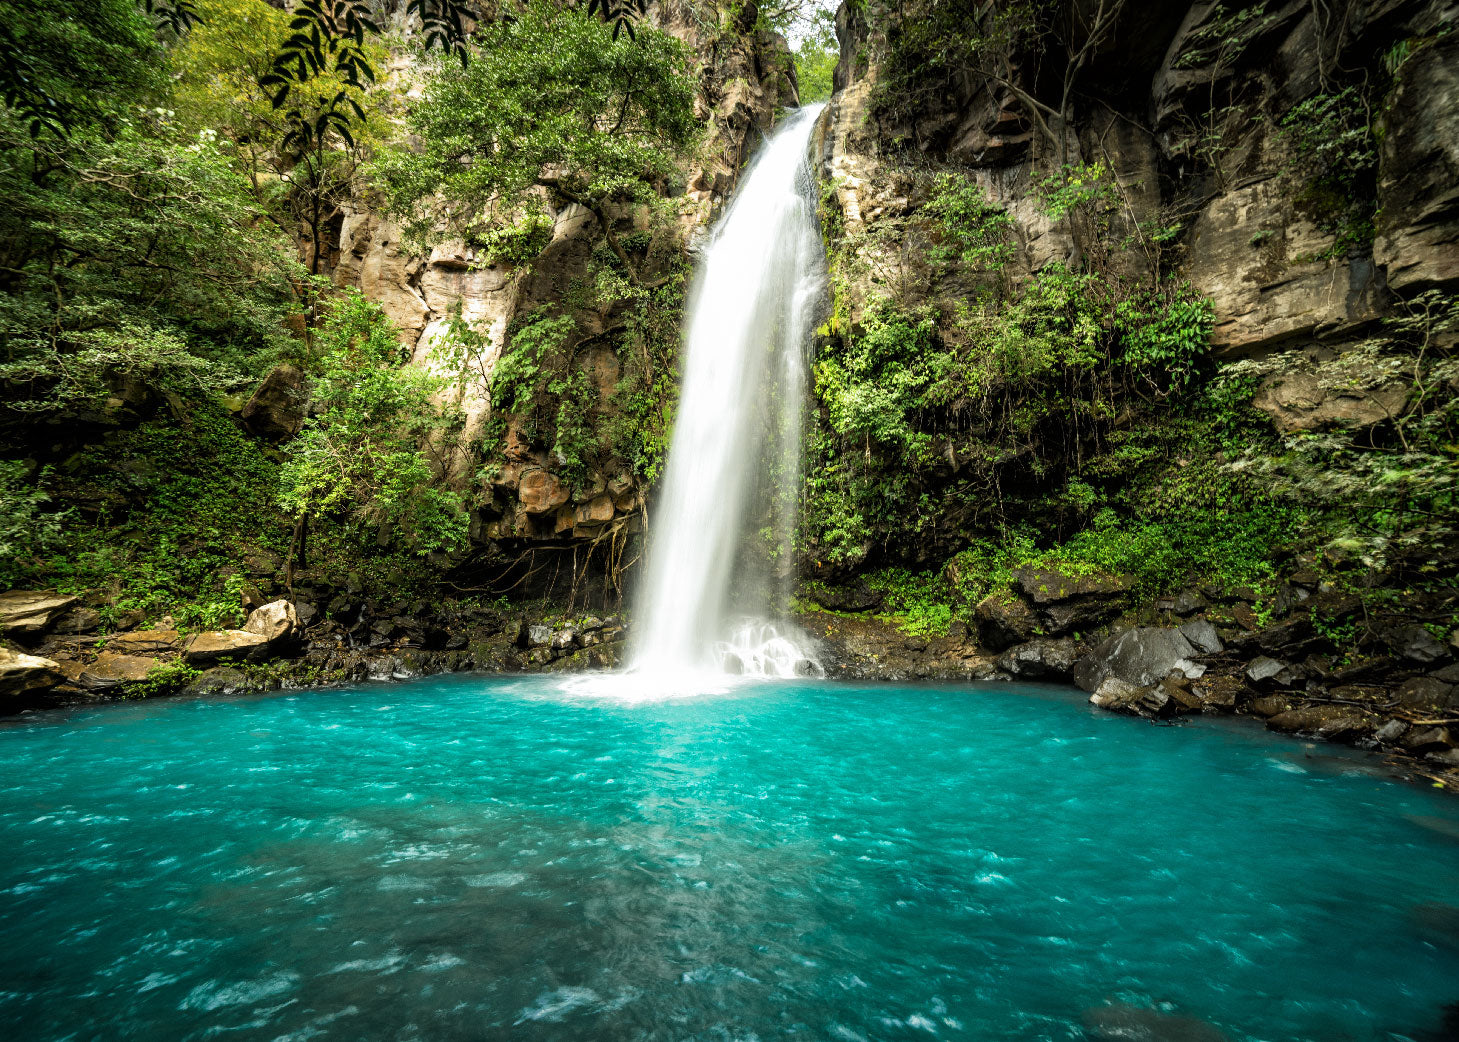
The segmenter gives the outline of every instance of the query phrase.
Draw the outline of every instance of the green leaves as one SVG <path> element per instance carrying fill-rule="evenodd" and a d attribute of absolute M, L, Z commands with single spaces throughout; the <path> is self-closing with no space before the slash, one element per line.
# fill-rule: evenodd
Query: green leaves
<path fill-rule="evenodd" d="M 393 212 L 403 218 L 412 237 L 426 243 L 447 235 L 482 235 L 498 213 L 528 210 L 543 184 L 554 192 L 560 205 L 575 200 L 593 208 L 609 200 L 648 196 L 654 183 L 670 174 L 675 157 L 695 139 L 700 129 L 693 115 L 694 85 L 688 53 L 680 42 L 655 29 L 643 28 L 634 43 L 578 11 L 557 8 L 543 0 L 530 0 L 514 19 L 478 28 L 468 66 L 439 61 L 422 100 L 410 110 L 410 125 L 423 147 L 417 152 L 398 150 L 383 157 L 378 168 Z"/>
<path fill-rule="evenodd" d="M 312 384 L 312 414 L 294 442 L 280 474 L 279 503 L 293 515 L 330 517 L 361 536 L 383 531 L 397 544 L 418 555 L 463 549 L 466 544 L 468 522 L 461 493 L 449 487 L 427 449 L 442 461 L 450 459 L 459 440 L 461 420 L 457 412 L 434 401 L 443 383 L 419 368 L 404 365 L 396 334 L 382 308 L 353 289 L 331 303 L 330 313 L 318 337 Z"/>

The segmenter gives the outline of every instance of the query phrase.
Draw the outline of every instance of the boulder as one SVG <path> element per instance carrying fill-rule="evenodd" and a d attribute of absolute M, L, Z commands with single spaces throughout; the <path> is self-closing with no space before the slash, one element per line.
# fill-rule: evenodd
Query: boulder
<path fill-rule="evenodd" d="M 525 471 L 521 476 L 518 488 L 519 501 L 526 514 L 537 516 L 551 514 L 570 500 L 570 490 L 557 476 L 544 469 L 539 468 Z M 572 519 L 569 513 L 567 526 L 571 527 Z"/>
<path fill-rule="evenodd" d="M 223 658 L 243 659 L 267 646 L 269 640 L 260 634 L 241 630 L 218 630 L 199 633 L 187 644 L 182 656 L 189 666 L 210 665 Z"/>
<path fill-rule="evenodd" d="M 1120 577 L 1102 573 L 1074 577 L 1055 568 L 1027 566 L 1014 570 L 1013 577 L 1017 589 L 1036 609 L 1043 631 L 1050 636 L 1059 636 L 1079 630 L 1087 630 L 1098 626 L 1119 615 L 1128 583 Z"/>
<path fill-rule="evenodd" d="M 252 433 L 273 441 L 284 441 L 296 435 L 302 427 L 306 415 L 307 387 L 305 374 L 293 365 L 279 365 L 269 372 L 242 410 L 240 415 L 245 425 Z"/>
<path fill-rule="evenodd" d="M 1265 718 L 1274 716 L 1288 711 L 1291 707 L 1290 701 L 1285 697 L 1278 695 L 1269 695 L 1254 699 L 1250 703 L 1249 707 L 1252 713 Z"/>
<path fill-rule="evenodd" d="M 1392 652 L 1399 657 L 1423 665 L 1428 665 L 1445 661 L 1450 657 L 1450 651 L 1432 635 L 1425 626 L 1415 623 L 1404 623 L 1384 628 L 1382 638 Z"/>
<path fill-rule="evenodd" d="M 15 695 L 55 686 L 64 679 L 59 664 L 52 659 L 29 655 L 0 646 L 0 695 Z"/>
<path fill-rule="evenodd" d="M 1287 668 L 1284 662 L 1265 656 L 1259 656 L 1250 663 L 1246 671 L 1247 678 L 1254 683 L 1260 683 L 1274 680 Z"/>
<path fill-rule="evenodd" d="M 998 668 L 1016 677 L 1027 679 L 1066 680 L 1070 678 L 1078 653 L 1077 645 L 1068 638 L 1059 640 L 1035 640 L 1011 648 L 1003 652 L 996 660 Z"/>
<path fill-rule="evenodd" d="M 992 593 L 978 603 L 974 610 L 980 644 L 994 651 L 1000 651 L 1028 640 L 1037 629 L 1038 621 L 1033 611 L 1025 601 L 1008 592 Z"/>
<path fill-rule="evenodd" d="M 1025 597 L 1038 607 L 1058 603 L 1082 596 L 1121 596 L 1126 588 L 1126 583 L 1117 577 L 1100 573 L 1083 576 L 1071 576 L 1054 568 L 1027 566 L 1014 570 L 1013 576 L 1014 581 Z"/>
<path fill-rule="evenodd" d="M 1432 677 L 1414 677 L 1404 682 L 1397 691 L 1398 700 L 1404 705 L 1417 706 L 1449 707 L 1455 704 L 1456 687 Z"/>
<path fill-rule="evenodd" d="M 150 655 L 167 654 L 175 651 L 181 638 L 179 632 L 173 629 L 149 629 L 132 631 L 114 634 L 106 638 L 105 647 L 109 651 L 124 655 Z"/>
<path fill-rule="evenodd" d="M 251 612 L 243 628 L 245 632 L 259 635 L 269 643 L 281 642 L 294 636 L 300 629 L 298 616 L 294 606 L 289 600 L 279 599 L 260 606 Z"/>
<path fill-rule="evenodd" d="M 89 607 L 75 607 L 66 612 L 53 624 L 52 629 L 55 633 L 71 635 L 94 634 L 101 626 L 102 621 L 100 613 Z"/>
<path fill-rule="evenodd" d="M 104 650 L 94 661 L 85 665 L 78 675 L 76 681 L 79 686 L 90 691 L 101 691 L 127 683 L 134 683 L 146 679 L 154 667 L 160 664 L 157 658 L 126 654 Z"/>
<path fill-rule="evenodd" d="M 1086 691 L 1095 691 L 1110 675 L 1139 687 L 1154 684 L 1179 668 L 1183 672 L 1194 665 L 1189 659 L 1197 653 L 1196 647 L 1178 630 L 1156 627 L 1137 627 L 1125 631 L 1104 641 L 1078 662 L 1072 671 L 1075 682 Z"/>
<path fill-rule="evenodd" d="M 209 669 L 196 678 L 183 689 L 183 694 L 192 695 L 203 695 L 232 694 L 248 690 L 253 687 L 246 674 L 234 668 L 221 666 Z"/>
<path fill-rule="evenodd" d="M 1330 741 L 1343 740 L 1353 740 L 1374 730 L 1372 717 L 1350 707 L 1327 705 L 1315 705 L 1289 710 L 1269 717 L 1266 722 L 1267 728 L 1281 732 L 1308 735 Z"/>
<path fill-rule="evenodd" d="M 1225 649 L 1213 624 L 1205 619 L 1194 619 L 1183 624 L 1177 629 L 1201 654 L 1218 654 Z"/>
<path fill-rule="evenodd" d="M 79 604 L 78 598 L 52 591 L 34 591 L 12 590 L 0 594 L 0 633 L 13 637 L 34 637 L 43 634 L 54 622 L 71 609 Z"/>

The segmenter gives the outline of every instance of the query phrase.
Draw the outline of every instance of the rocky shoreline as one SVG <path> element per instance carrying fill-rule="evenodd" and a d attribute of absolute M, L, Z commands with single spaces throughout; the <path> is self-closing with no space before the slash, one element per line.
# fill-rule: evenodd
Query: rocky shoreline
<path fill-rule="evenodd" d="M 1308 572 L 1297 572 L 1271 597 L 1195 588 L 1136 607 L 1119 577 L 1030 567 L 1015 570 L 1012 588 L 976 605 L 973 626 L 955 621 L 946 635 L 919 636 L 883 613 L 872 591 L 819 588 L 819 604 L 806 605 L 795 621 L 817 641 L 829 678 L 885 681 L 1024 681 L 1077 685 L 1099 708 L 1165 723 L 1200 714 L 1244 716 L 1296 738 L 1348 744 L 1386 757 L 1407 775 L 1459 791 L 1459 631 L 1413 621 L 1425 605 L 1408 604 L 1403 614 L 1368 619 L 1356 652 L 1337 653 L 1335 631 L 1362 612 L 1361 600 Z M 119 628 L 102 635 L 100 613 L 74 597 L 46 591 L 0 592 L 0 690 L 5 712 L 170 694 L 211 695 L 405 679 L 455 672 L 562 672 L 614 668 L 620 661 L 628 624 L 618 615 L 566 617 L 462 601 L 419 606 L 410 614 L 375 616 L 363 605 L 342 622 L 305 601 L 278 600 L 252 605 L 243 628 L 186 633 L 164 619 L 151 628 Z"/>
<path fill-rule="evenodd" d="M 828 650 L 828 674 L 835 677 L 926 680 L 1021 680 L 1078 685 L 1102 709 L 1166 722 L 1197 714 L 1248 716 L 1276 732 L 1303 739 L 1349 744 L 1387 757 L 1407 774 L 1459 791 L 1459 630 L 1439 620 L 1452 619 L 1454 593 L 1415 593 L 1391 612 L 1376 612 L 1357 595 L 1305 568 L 1293 574 L 1273 594 L 1194 588 L 1141 605 L 1117 575 L 1072 575 L 1050 568 L 1026 567 L 1014 571 L 1012 590 L 989 596 L 976 605 L 974 626 L 955 622 L 947 636 L 916 638 L 878 616 L 872 590 L 834 591 L 826 600 L 863 609 L 858 612 L 819 610 L 800 617 Z"/>

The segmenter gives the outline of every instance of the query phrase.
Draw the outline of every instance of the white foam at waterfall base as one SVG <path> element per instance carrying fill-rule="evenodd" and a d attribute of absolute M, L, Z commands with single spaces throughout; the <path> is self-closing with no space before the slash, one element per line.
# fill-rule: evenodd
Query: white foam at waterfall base
<path fill-rule="evenodd" d="M 825 288 L 825 259 L 814 211 L 814 182 L 806 153 L 820 105 L 795 113 L 770 139 L 746 173 L 700 257 L 686 310 L 681 394 L 662 486 L 649 521 L 646 574 L 638 595 L 627 672 L 595 680 L 597 690 L 622 697 L 653 698 L 725 689 L 734 677 L 787 677 L 822 674 L 812 642 L 792 624 L 773 618 L 771 582 L 755 583 L 737 569 L 737 558 L 758 497 L 774 486 L 772 543 L 780 560 L 792 559 L 807 356 L 813 322 Z M 775 481 L 765 480 L 774 460 Z"/>

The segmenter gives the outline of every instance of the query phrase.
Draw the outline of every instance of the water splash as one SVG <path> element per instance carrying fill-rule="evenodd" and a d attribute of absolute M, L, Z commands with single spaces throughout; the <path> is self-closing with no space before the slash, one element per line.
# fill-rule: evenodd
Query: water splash
<path fill-rule="evenodd" d="M 660 502 L 652 522 L 647 569 L 629 667 L 640 678 L 733 673 L 758 676 L 787 676 L 820 671 L 809 641 L 791 626 L 770 621 L 772 599 L 785 601 L 796 509 L 807 348 L 815 315 L 825 289 L 824 254 L 814 215 L 814 182 L 807 158 L 808 141 L 821 105 L 794 114 L 772 137 L 749 170 L 702 254 L 687 312 L 683 387 Z M 747 567 L 741 547 L 757 503 L 766 508 L 772 556 L 782 562 L 777 583 Z"/>

